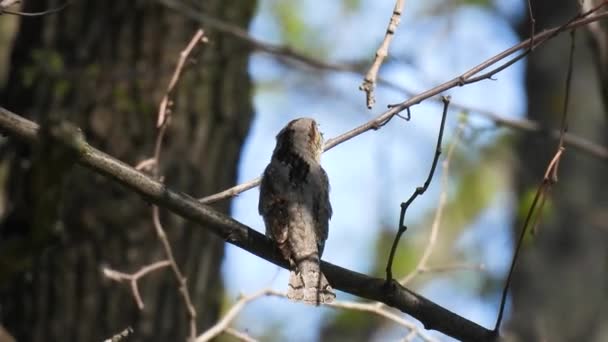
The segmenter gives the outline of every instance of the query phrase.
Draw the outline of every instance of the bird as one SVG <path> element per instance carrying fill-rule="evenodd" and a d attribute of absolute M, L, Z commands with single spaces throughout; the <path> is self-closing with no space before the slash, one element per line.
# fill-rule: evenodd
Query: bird
<path fill-rule="evenodd" d="M 289 122 L 276 136 L 276 144 L 270 162 L 265 169 L 261 179 L 259 203 L 258 209 L 264 220 L 267 236 L 276 243 L 283 257 L 289 262 L 290 270 L 287 298 L 313 305 L 333 302 L 336 296 L 320 267 L 320 261 L 328 235 L 329 221 L 332 215 L 332 209 L 329 197 L 330 186 L 327 174 L 320 164 L 320 160 L 324 144 L 323 136 L 316 121 L 310 118 L 299 118 Z"/>

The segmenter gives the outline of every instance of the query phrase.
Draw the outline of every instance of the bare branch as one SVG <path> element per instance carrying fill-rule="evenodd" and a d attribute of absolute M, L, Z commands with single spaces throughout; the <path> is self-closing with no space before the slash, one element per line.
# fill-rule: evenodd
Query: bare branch
<path fill-rule="evenodd" d="M 219 335 L 226 330 L 233 321 L 242 310 L 248 303 L 257 299 L 263 296 L 273 295 L 282 296 L 281 294 L 273 290 L 269 289 L 264 289 L 252 294 L 247 296 L 243 295 L 218 322 L 205 332 L 201 335 L 196 338 L 196 342 L 204 342 L 209 341 Z"/>
<path fill-rule="evenodd" d="M 572 29 L 607 18 L 608 12 L 602 12 L 592 16 L 590 15 L 606 4 L 605 0 L 601 6 L 596 7 L 589 11 L 584 13 L 582 18 L 571 20 L 567 24 L 547 30 L 537 34 L 533 37 L 517 44 L 474 67 L 461 75 L 451 80 L 418 94 L 403 102 L 392 106 L 386 111 L 375 118 L 347 132 L 326 141 L 324 150 L 327 151 L 340 144 L 370 130 L 378 129 L 388 122 L 394 116 L 411 107 L 452 88 L 476 82 L 492 76 L 506 67 L 504 65 L 483 75 L 483 78 L 477 77 L 471 80 L 472 76 L 486 69 L 520 50 L 529 48 L 533 42 L 537 47 L 556 35 L 568 29 Z M 528 120 L 515 120 L 503 118 L 491 112 L 480 110 L 473 110 L 501 125 L 530 132 L 546 133 L 547 130 L 536 123 Z M 588 153 L 604 160 L 608 161 L 608 149 L 590 142 L 583 138 L 571 135 L 565 135 L 564 139 L 569 140 L 571 144 Z M 259 177 L 218 193 L 200 199 L 204 203 L 210 203 L 222 199 L 235 196 L 259 185 L 260 179 Z M 559 138 L 559 131 L 548 131 L 550 137 Z M 164 2 L 170 0 L 158 0 Z M 515 62 L 511 61 L 509 65 Z M 523 56 L 515 58 L 523 58 Z"/>
<path fill-rule="evenodd" d="M 392 270 L 393 261 L 399 241 L 402 235 L 407 229 L 404 223 L 405 217 L 407 210 L 417 197 L 425 193 L 431 183 L 438 161 L 438 159 L 441 153 L 441 147 L 443 135 L 450 99 L 449 97 L 443 97 L 444 106 L 434 156 L 428 175 L 422 187 L 417 187 L 408 200 L 401 203 L 401 208 L 397 234 L 395 236 L 389 255 L 386 268 L 386 281 L 390 283 L 393 279 Z"/>
<path fill-rule="evenodd" d="M 186 277 L 182 273 L 174 257 L 170 243 L 160 221 L 158 206 L 154 205 L 152 209 L 153 211 L 153 221 L 156 233 L 163 246 L 165 252 L 176 280 L 178 283 L 180 292 L 184 301 L 189 319 L 190 331 L 190 340 L 194 340 L 196 336 L 196 310 L 193 304 L 188 290 Z"/>
<path fill-rule="evenodd" d="M 181 75 L 186 61 L 195 47 L 200 43 L 206 41 L 203 30 L 199 29 L 193 36 L 185 49 L 181 51 L 179 59 L 164 96 L 160 103 L 157 122 L 157 132 L 154 150 L 154 156 L 137 164 L 136 170 L 152 170 L 152 174 L 154 178 L 162 181 L 160 174 L 160 155 L 165 136 L 170 120 L 172 102 L 170 98 Z M 172 270 L 179 287 L 179 291 L 183 299 L 189 319 L 190 340 L 194 340 L 196 336 L 196 310 L 192 302 L 187 286 L 187 279 L 182 273 L 175 259 L 172 248 L 160 220 L 160 214 L 158 206 L 152 206 L 152 215 L 153 225 L 158 238 L 162 245 L 167 259 L 164 263 L 168 263 Z M 139 308 L 143 310 L 143 302 L 140 297 L 135 277 L 131 282 L 132 291 Z M 154 270 L 158 268 L 147 266 L 142 269 Z M 109 273 L 108 277 L 120 275 L 117 273 Z"/>
<path fill-rule="evenodd" d="M 286 294 L 270 289 L 263 289 L 250 295 L 242 295 L 238 300 L 220 320 L 208 330 L 197 338 L 195 342 L 203 342 L 208 341 L 228 330 L 230 325 L 247 304 L 260 298 L 266 296 L 273 296 L 286 298 Z M 335 308 L 351 310 L 371 313 L 387 319 L 406 328 L 411 332 L 419 336 L 424 341 L 435 341 L 421 332 L 416 324 L 407 320 L 400 316 L 389 311 L 384 307 L 378 306 L 374 303 L 362 303 L 350 301 L 335 301 L 331 303 L 324 303 L 323 305 Z"/>
<path fill-rule="evenodd" d="M 502 291 L 501 300 L 494 331 L 498 333 L 500 329 L 503 317 L 508 292 L 519 256 L 525 235 L 531 222 L 533 222 L 533 227 L 536 225 L 542 212 L 547 194 L 558 180 L 557 175 L 561 158 L 565 150 L 564 143 L 564 137 L 567 131 L 568 126 L 567 121 L 569 101 L 575 47 L 575 31 L 571 31 L 571 40 L 567 74 L 565 84 L 565 96 L 564 100 L 559 141 L 556 152 L 548 164 L 542 180 L 538 187 L 534 198 L 527 214 L 517 242 L 508 274 Z M 535 219 L 532 218 L 536 215 Z"/>
<path fill-rule="evenodd" d="M 419 268 L 418 274 L 431 273 L 437 273 L 457 271 L 465 270 L 482 271 L 486 268 L 484 264 L 479 264 L 457 263 L 453 264 L 449 264 L 445 265 L 428 267 L 427 266 Z"/>
<path fill-rule="evenodd" d="M 377 49 L 374 60 L 365 77 L 362 84 L 358 88 L 366 93 L 366 102 L 368 109 L 371 109 L 375 103 L 374 89 L 375 89 L 377 79 L 379 70 L 384 60 L 384 58 L 388 56 L 388 50 L 400 21 L 404 6 L 406 0 L 397 0 L 386 31 L 383 41 L 378 49 Z"/>
<path fill-rule="evenodd" d="M 376 305 L 382 303 L 364 303 L 349 301 L 336 301 L 332 303 L 326 303 L 325 306 L 371 313 L 389 320 L 408 329 L 409 331 L 408 336 L 410 335 L 419 336 L 424 341 L 434 341 L 436 340 L 420 331 L 420 329 L 414 323 L 407 320 L 402 317 L 391 312 L 383 305 Z"/>
<path fill-rule="evenodd" d="M 170 266 L 171 262 L 167 260 L 159 261 L 143 267 L 138 271 L 132 274 L 123 273 L 118 271 L 113 270 L 106 267 L 102 269 L 103 274 L 108 278 L 119 282 L 128 281 L 130 285 L 133 296 L 139 309 L 142 310 L 144 309 L 144 303 L 140 295 L 138 287 L 138 280 L 147 274 L 162 268 Z"/>
<path fill-rule="evenodd" d="M 159 109 L 157 124 L 159 128 L 166 122 L 167 112 L 171 105 L 170 97 L 181 75 L 184 66 L 186 61 L 189 57 L 192 51 L 199 43 L 208 41 L 205 36 L 203 30 L 199 29 L 193 36 L 185 49 L 181 51 L 179 60 L 161 103 Z"/>
<path fill-rule="evenodd" d="M 170 98 L 181 75 L 185 62 L 189 57 L 194 48 L 201 42 L 206 42 L 203 30 L 199 29 L 195 33 L 188 44 L 185 49 L 181 51 L 179 59 L 169 84 L 161 102 L 159 108 L 157 123 L 157 133 L 153 159 L 155 163 L 151 164 L 154 178 L 158 179 L 162 181 L 160 174 L 160 155 L 166 131 L 169 125 L 171 112 L 170 108 L 173 103 Z M 154 228 L 158 238 L 162 245 L 174 275 L 179 287 L 179 291 L 183 299 L 189 319 L 189 327 L 190 335 L 189 340 L 192 341 L 196 338 L 197 333 L 196 320 L 197 313 L 190 296 L 187 285 L 187 280 L 181 271 L 175 259 L 172 248 L 160 220 L 160 214 L 158 206 L 152 206 L 152 216 Z"/>
<path fill-rule="evenodd" d="M 20 0 L 5 0 L 0 2 L 0 15 L 5 14 L 30 17 L 42 16 L 59 12 L 69 5 L 69 1 L 56 8 L 40 12 L 24 12 L 8 10 L 8 7 L 15 4 L 20 3 Z"/>
<path fill-rule="evenodd" d="M 290 47 L 265 42 L 250 35 L 248 31 L 217 18 L 210 17 L 193 7 L 189 7 L 185 3 L 172 0 L 157 0 L 158 2 L 188 18 L 224 34 L 229 35 L 244 42 L 254 49 L 268 54 L 282 61 L 286 59 L 296 61 L 295 66 L 305 65 L 321 70 L 354 73 L 364 77 L 364 72 L 357 66 L 325 61 L 309 56 Z M 470 112 L 491 119 L 499 125 L 515 129 L 544 134 L 553 138 L 559 138 L 559 132 L 542 127 L 537 123 L 527 119 L 519 120 L 509 119 L 492 112 L 475 108 L 452 102 L 452 107 Z M 569 141 L 569 145 L 598 158 L 608 160 L 608 149 L 586 140 L 585 138 L 567 134 L 565 138 Z M 236 187 L 202 199 L 203 203 L 210 203 L 222 199 L 235 196 L 258 185 L 260 180 L 256 178 L 243 184 L 242 191 L 237 191 Z M 415 92 L 388 80 L 378 77 L 376 83 L 401 92 L 409 96 L 415 96 Z M 530 50 L 537 45 L 535 39 L 542 38 L 542 35 L 531 35 L 531 40 L 522 42 L 527 45 L 520 48 Z M 569 28 L 590 24 L 594 26 L 605 15 L 601 15 L 593 20 L 582 22 L 572 22 Z M 593 13 L 599 8 L 585 7 L 586 13 Z M 608 94 L 608 82 L 605 82 L 605 93 Z M 604 5 L 605 1 L 601 1 L 600 7 Z M 513 64 L 517 60 L 512 60 L 509 65 Z M 436 96 L 433 100 L 441 101 Z"/>
<path fill-rule="evenodd" d="M 205 205 L 200 204 L 197 200 L 185 194 L 173 191 L 163 184 L 136 170 L 130 166 L 90 146 L 78 130 L 74 130 L 71 134 L 66 133 L 56 137 L 57 141 L 74 152 L 80 164 L 99 174 L 103 175 L 138 193 L 147 201 L 164 208 L 195 223 L 226 241 L 270 262 L 287 269 L 289 265 L 284 260 L 274 243 L 262 234 L 223 214 Z M 334 288 L 364 298 L 380 302 L 403 311 L 422 322 L 426 329 L 432 329 L 461 340 L 474 341 L 493 341 L 496 337 L 495 333 L 446 309 L 394 282 L 387 284 L 384 279 L 370 277 L 326 262 L 322 262 L 322 270 Z M 35 144 L 40 140 L 39 125 L 0 107 L 0 130 L 30 144 Z"/>
<path fill-rule="evenodd" d="M 429 239 L 422 256 L 413 270 L 405 277 L 399 280 L 400 283 L 404 285 L 408 284 L 414 277 L 423 272 L 428 272 L 427 264 L 430 257 L 433 252 L 436 241 L 438 236 L 444 209 L 447 203 L 447 196 L 449 176 L 449 164 L 457 144 L 463 131 L 464 124 L 461 122 L 457 128 L 445 159 L 442 164 L 442 175 L 441 190 L 437 207 L 431 228 Z"/>
<path fill-rule="evenodd" d="M 201 203 L 206 204 L 214 202 L 222 199 L 234 197 L 241 193 L 256 187 L 260 184 L 261 178 L 262 177 L 258 177 L 254 179 L 247 182 L 243 183 L 221 192 L 203 198 L 199 200 Z"/>
<path fill-rule="evenodd" d="M 155 158 L 149 158 L 138 163 L 135 167 L 136 170 L 141 171 L 150 170 L 157 167 L 157 165 L 156 167 L 157 162 Z"/>
<path fill-rule="evenodd" d="M 224 333 L 233 337 L 240 341 L 247 342 L 256 342 L 258 341 L 247 334 L 243 332 L 237 330 L 229 327 L 225 329 Z"/>
<path fill-rule="evenodd" d="M 125 340 L 134 332 L 132 328 L 129 326 L 122 331 L 116 334 L 110 338 L 103 341 L 106 342 L 119 342 Z"/>
<path fill-rule="evenodd" d="M 531 41 L 529 49 L 533 51 L 534 46 L 534 42 L 533 39 L 535 35 L 535 26 L 536 22 L 533 13 L 532 5 L 531 4 L 531 0 L 527 0 L 528 13 L 529 17 L 530 25 L 530 33 Z"/>

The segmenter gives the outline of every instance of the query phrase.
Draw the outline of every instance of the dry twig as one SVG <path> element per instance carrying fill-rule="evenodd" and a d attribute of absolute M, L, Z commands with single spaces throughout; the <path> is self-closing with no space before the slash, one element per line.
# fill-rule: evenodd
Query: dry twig
<path fill-rule="evenodd" d="M 384 60 L 388 55 L 388 50 L 400 21 L 404 6 L 406 0 L 397 0 L 394 7 L 383 41 L 377 50 L 371 66 L 366 74 L 362 84 L 358 88 L 366 93 L 366 103 L 368 108 L 371 109 L 375 103 L 375 99 L 374 90 L 375 88 L 379 70 Z"/>
<path fill-rule="evenodd" d="M 7 8 L 13 5 L 22 2 L 19 0 L 4 0 L 0 2 L 0 15 L 5 14 L 30 17 L 42 16 L 59 12 L 69 5 L 68 1 L 56 8 L 47 10 L 40 12 L 25 12 L 8 10 Z"/>
<path fill-rule="evenodd" d="M 246 333 L 244 332 L 239 331 L 233 328 L 229 327 L 225 329 L 224 333 L 233 337 L 240 341 L 247 342 L 257 342 L 257 340 Z"/>
<path fill-rule="evenodd" d="M 399 280 L 400 283 L 404 285 L 408 284 L 411 280 L 419 274 L 430 270 L 427 265 L 429 259 L 433 252 L 439 232 L 444 209 L 447 203 L 448 196 L 447 196 L 449 176 L 449 164 L 457 144 L 463 131 L 464 124 L 460 123 L 456 130 L 452 141 L 450 145 L 445 159 L 442 163 L 442 175 L 441 190 L 437 207 L 431 227 L 431 231 L 429 235 L 429 239 L 421 257 L 416 266 L 409 274 Z M 466 266 L 464 265 L 450 265 L 453 267 L 443 268 L 439 270 L 454 269 L 453 266 Z"/>
<path fill-rule="evenodd" d="M 262 289 L 250 295 L 243 295 L 237 300 L 223 317 L 213 326 L 198 337 L 195 342 L 204 342 L 209 341 L 223 333 L 228 333 L 231 324 L 245 307 L 249 303 L 265 296 L 274 296 L 282 298 L 286 298 L 286 294 L 270 289 Z M 376 303 L 362 303 L 350 301 L 333 301 L 335 302 L 322 304 L 334 308 L 366 312 L 371 313 L 387 319 L 408 329 L 410 334 L 418 336 L 424 341 L 435 341 L 432 338 L 421 332 L 418 326 L 398 315 L 391 312 L 387 309 L 376 305 Z M 237 335 L 244 336 L 246 341 L 249 341 L 249 336 L 239 332 Z"/>
<path fill-rule="evenodd" d="M 250 295 L 242 295 L 239 299 L 219 321 L 201 335 L 196 338 L 196 342 L 204 342 L 209 341 L 228 329 L 230 325 L 248 303 L 264 296 L 282 296 L 282 294 L 276 291 L 269 289 L 264 289 Z"/>
<path fill-rule="evenodd" d="M 154 177 L 162 181 L 160 174 L 160 156 L 165 134 L 170 122 L 171 108 L 172 102 L 170 98 L 181 75 L 185 62 L 189 57 L 195 46 L 204 41 L 204 30 L 198 29 L 184 50 L 180 53 L 180 57 L 164 96 L 159 106 L 157 125 L 158 130 L 156 140 L 152 168 Z M 158 239 L 162 243 L 166 256 L 170 262 L 171 268 L 179 287 L 179 291 L 184 301 L 189 321 L 190 340 L 196 339 L 196 310 L 191 300 L 187 285 L 187 280 L 181 271 L 174 257 L 171 245 L 163 228 L 160 219 L 160 214 L 158 206 L 154 205 L 152 208 L 152 214 L 153 222 Z"/>
<path fill-rule="evenodd" d="M 136 272 L 132 274 L 124 273 L 104 267 L 102 270 L 104 276 L 115 281 L 119 282 L 128 281 L 130 284 L 132 294 L 134 298 L 139 309 L 142 310 L 144 309 L 144 303 L 141 298 L 140 293 L 138 287 L 138 280 L 147 274 L 162 268 L 170 266 L 171 262 L 167 260 L 163 260 L 145 266 Z"/>
<path fill-rule="evenodd" d="M 166 132 L 170 120 L 172 102 L 170 98 L 180 77 L 186 61 L 195 47 L 200 43 L 206 41 L 203 30 L 199 29 L 193 36 L 185 49 L 181 51 L 179 59 L 169 84 L 159 106 L 157 125 L 157 133 L 154 150 L 154 156 L 139 163 L 136 167 L 137 171 L 147 169 L 152 170 L 153 178 L 162 181 L 160 174 L 160 155 Z M 152 205 L 152 219 L 156 234 L 163 247 L 167 260 L 162 262 L 162 266 L 170 266 L 176 280 L 179 286 L 179 291 L 183 299 L 189 319 L 190 340 L 194 340 L 196 336 L 196 310 L 192 302 L 187 286 L 187 280 L 181 271 L 175 259 L 172 248 L 161 222 L 160 217 L 160 212 L 158 206 Z M 122 278 L 131 280 L 131 286 L 133 294 L 136 299 L 139 308 L 143 310 L 143 302 L 140 297 L 136 282 L 139 277 L 135 277 L 114 271 L 108 270 L 104 270 L 106 276 L 117 280 Z M 156 269 L 161 268 L 157 265 L 153 264 L 142 268 L 147 273 Z"/>
<path fill-rule="evenodd" d="M 431 342 L 435 340 L 421 331 L 417 325 L 388 310 L 388 308 L 381 303 L 363 303 L 351 301 L 334 301 L 336 302 L 323 304 L 331 307 L 358 311 L 371 313 L 389 320 L 409 330 L 408 336 L 412 335 L 420 337 L 422 341 Z"/>
<path fill-rule="evenodd" d="M 438 159 L 441 153 L 441 147 L 444 129 L 450 100 L 449 96 L 443 98 L 444 106 L 434 156 L 428 175 L 423 185 L 424 186 L 417 187 L 408 200 L 401 203 L 401 208 L 398 226 L 398 230 L 391 247 L 386 268 L 386 279 L 387 283 L 393 281 L 392 269 L 393 261 L 399 241 L 402 235 L 407 229 L 407 227 L 404 223 L 405 217 L 407 210 L 417 197 L 424 194 L 428 188 L 432 180 L 438 161 Z"/>
<path fill-rule="evenodd" d="M 194 8 L 189 7 L 183 3 L 170 0 L 157 0 L 162 4 L 197 22 L 238 39 L 246 43 L 252 48 L 275 57 L 281 61 L 285 59 L 296 61 L 295 66 L 304 65 L 321 70 L 354 73 L 362 76 L 366 76 L 358 67 L 344 64 L 328 62 L 308 56 L 289 47 L 265 42 L 251 36 L 246 30 L 216 18 L 210 17 Z M 530 132 L 544 134 L 553 138 L 559 138 L 559 131 L 552 131 L 528 119 L 510 119 L 490 111 L 452 102 L 451 106 L 489 119 L 494 121 L 497 125 Z M 567 134 L 565 138 L 570 146 L 575 147 L 593 156 L 608 160 L 608 149 L 589 141 L 583 137 Z M 258 178 L 242 184 L 225 191 L 203 198 L 201 203 L 211 203 L 226 198 L 233 197 L 258 185 L 260 180 Z M 416 92 L 381 77 L 377 77 L 378 84 L 403 93 L 408 96 L 415 96 Z M 533 36 L 527 47 L 536 46 Z M 441 98 L 431 96 L 430 98 L 440 102 Z"/>
<path fill-rule="evenodd" d="M 127 328 L 111 337 L 111 338 L 104 340 L 104 342 L 119 342 L 124 340 L 130 335 L 134 332 L 132 328 L 131 327 L 127 327 Z"/>
<path fill-rule="evenodd" d="M 517 52 L 524 49 L 528 49 L 533 43 L 535 47 L 543 44 L 565 30 L 576 28 L 608 17 L 608 12 L 603 12 L 590 16 L 597 11 L 608 2 L 604 0 L 601 4 L 569 21 L 565 24 L 539 33 L 534 36 L 507 49 L 472 68 L 468 71 L 453 79 L 416 95 L 406 101 L 392 106 L 386 111 L 375 118 L 347 132 L 326 141 L 324 150 L 327 151 L 338 145 L 370 130 L 377 129 L 391 120 L 393 116 L 411 107 L 452 88 L 476 82 L 490 78 L 522 58 L 521 54 L 510 61 L 495 69 L 476 77 L 472 77 L 477 74 Z M 207 204 L 219 200 L 235 196 L 259 185 L 260 177 L 258 177 L 234 187 L 200 199 L 201 203 Z M 608 159 L 608 152 L 605 148 L 591 144 L 584 140 L 573 139 L 577 140 L 580 147 L 595 155 L 604 159 Z M 499 123 L 515 128 L 520 128 L 530 131 L 543 131 L 542 127 L 529 122 L 518 123 L 508 120 L 503 120 Z"/>
<path fill-rule="evenodd" d="M 531 4 L 531 0 L 527 0 L 528 13 L 529 17 L 530 27 L 530 31 L 531 43 L 529 48 L 531 51 L 534 47 L 534 43 L 533 39 L 535 35 L 535 26 L 536 22 L 533 13 L 532 5 Z"/>
<path fill-rule="evenodd" d="M 564 137 L 567 131 L 568 127 L 567 119 L 573 67 L 573 63 L 575 47 L 575 31 L 572 29 L 567 75 L 565 83 L 565 96 L 564 100 L 559 141 L 556 152 L 548 164 L 542 180 L 538 187 L 531 205 L 528 211 L 517 242 L 508 274 L 503 288 L 499 310 L 494 330 L 497 335 L 501 326 L 508 292 L 523 243 L 523 239 L 532 221 L 532 229 L 539 222 L 543 207 L 547 196 L 552 187 L 558 180 L 558 175 L 559 163 L 565 150 L 564 143 Z"/>

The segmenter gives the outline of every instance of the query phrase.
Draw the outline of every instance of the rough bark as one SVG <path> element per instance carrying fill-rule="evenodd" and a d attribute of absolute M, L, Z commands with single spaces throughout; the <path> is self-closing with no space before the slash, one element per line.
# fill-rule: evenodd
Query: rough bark
<path fill-rule="evenodd" d="M 100 269 L 104 264 L 123 271 L 134 271 L 146 264 L 163 258 L 162 250 L 153 231 L 150 206 L 139 197 L 100 177 L 71 166 L 71 155 L 49 143 L 35 150 L 12 142 L 2 147 L 3 169 L 7 170 L 4 218 L 0 227 L 0 260 L 0 318 L 3 325 L 20 341 L 100 341 L 131 325 L 135 331 L 133 341 L 184 341 L 187 331 L 186 311 L 171 273 L 162 271 L 144 279 L 141 288 L 145 309 L 138 311 L 127 287 L 103 279 Z M 180 52 L 198 27 L 154 1 L 75 1 L 59 14 L 37 18 L 22 18 L 12 51 L 8 80 L 0 95 L 1 104 L 45 124 L 66 120 L 77 123 L 92 144 L 133 165 L 152 155 L 155 133 L 156 110 Z M 171 125 L 161 158 L 161 173 L 173 188 L 201 196 L 229 187 L 235 183 L 237 159 L 252 116 L 250 82 L 247 72 L 247 50 L 237 41 L 211 33 L 210 43 L 198 49 L 196 64 L 188 66 L 177 91 Z M 200 330 L 216 320 L 221 299 L 222 282 L 219 270 L 223 253 L 223 242 L 201 229 L 190 229 L 184 220 L 163 213 L 163 219 L 178 262 L 187 276 L 189 289 L 198 312 L 197 324 Z M 254 1 L 198 1 L 197 6 L 210 15 L 246 27 L 253 13 Z M 59 5 L 58 1 L 25 1 L 23 10 L 32 12 Z M 224 213 L 230 209 L 227 201 L 217 205 Z"/>
<path fill-rule="evenodd" d="M 608 286 L 608 190 L 605 185 L 608 169 L 604 163 L 591 157 L 580 154 L 566 145 L 565 155 L 560 164 L 559 182 L 554 186 L 537 234 L 524 247 L 523 258 L 517 267 L 512 288 L 513 310 L 511 316 L 511 328 L 516 339 L 524 341 L 605 341 L 608 337 L 606 326 L 608 316 L 606 290 Z M 526 86 L 528 98 L 528 117 L 547 127 L 559 128 L 564 99 L 570 40 L 568 35 L 564 35 L 534 51 L 528 61 L 526 72 Z M 569 131 L 606 146 L 608 142 L 607 127 L 602 104 L 601 91 L 598 87 L 597 72 L 584 37 L 584 30 L 578 30 L 577 35 L 573 80 L 570 94 Z M 529 136 L 521 136 L 518 153 L 521 158 L 517 170 L 518 193 L 520 201 L 538 186 L 547 165 L 556 149 L 557 143 Z M 543 1 L 532 1 L 537 32 L 566 20 L 577 13 L 575 0 Z M 520 24 L 520 31 L 523 37 L 529 36 L 529 22 L 525 21 Z M 518 234 L 523 218 L 519 217 L 514 232 Z"/>

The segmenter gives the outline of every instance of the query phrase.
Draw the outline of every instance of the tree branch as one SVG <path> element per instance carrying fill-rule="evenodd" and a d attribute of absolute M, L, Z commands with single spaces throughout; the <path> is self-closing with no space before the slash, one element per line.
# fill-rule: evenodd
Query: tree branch
<path fill-rule="evenodd" d="M 20 2 L 20 0 L 4 0 L 0 2 L 0 15 L 4 14 L 8 14 L 12 15 L 29 17 L 44 16 L 50 14 L 56 13 L 62 10 L 69 5 L 69 1 L 63 4 L 56 8 L 47 10 L 40 12 L 25 12 L 8 10 L 7 8 L 11 6 Z"/>
<path fill-rule="evenodd" d="M 57 137 L 57 141 L 72 149 L 77 155 L 80 164 L 121 184 L 127 188 L 138 193 L 146 200 L 198 224 L 228 242 L 264 259 L 284 268 L 288 266 L 273 242 L 260 233 L 225 215 L 207 206 L 203 205 L 189 195 L 171 190 L 161 183 L 156 181 L 126 164 L 89 145 L 79 131 L 75 129 L 73 134 Z M 411 291 L 395 282 L 386 283 L 384 279 L 371 277 L 322 261 L 322 270 L 334 288 L 361 297 L 382 302 L 412 316 L 422 322 L 426 329 L 436 330 L 460 340 L 473 341 L 493 341 L 497 337 L 494 332 L 460 316 Z M 37 124 L 0 107 L 0 129 L 5 133 L 32 144 L 38 143 L 39 138 L 39 128 Z"/>
<path fill-rule="evenodd" d="M 370 130 L 377 129 L 385 124 L 396 115 L 409 108 L 450 89 L 467 84 L 471 84 L 485 79 L 489 79 L 497 73 L 524 57 L 530 52 L 530 48 L 539 46 L 562 32 L 608 18 L 608 12 L 602 12 L 592 15 L 608 2 L 604 0 L 601 4 L 588 11 L 573 18 L 561 26 L 546 30 L 505 50 L 481 63 L 449 81 L 422 92 L 401 103 L 391 106 L 388 110 L 369 121 L 347 132 L 326 141 L 324 150 L 327 151 L 340 144 Z M 548 130 L 533 121 L 525 120 L 514 120 L 501 117 L 491 112 L 483 111 L 475 111 L 501 125 L 530 132 L 546 133 L 557 140 L 561 136 L 559 130 Z M 577 136 L 568 134 L 563 137 L 573 146 L 603 160 L 608 162 L 608 149 Z M 244 183 L 218 193 L 200 199 L 201 203 L 210 203 L 222 199 L 235 196 L 259 185 L 261 178 L 258 177 Z M 479 76 L 473 77 L 513 54 L 524 49 L 528 50 L 502 65 Z M 199 17 L 192 13 L 188 16 L 204 24 L 213 18 Z M 254 39 L 239 32 L 226 31 L 229 33 L 247 41 Z M 172 2 L 169 0 L 158 0 L 163 3 Z M 256 39 L 256 44 L 264 44 L 259 43 Z M 213 21 L 214 25 L 218 24 Z M 461 105 L 457 107 L 465 107 Z"/>
<path fill-rule="evenodd" d="M 400 22 L 401 16 L 404 8 L 405 0 L 397 0 L 394 7 L 384 38 L 380 46 L 377 50 L 373 62 L 365 76 L 363 82 L 358 88 L 366 93 L 366 102 L 368 109 L 371 109 L 375 103 L 374 89 L 375 89 L 378 73 L 384 60 L 388 55 L 388 50 L 391 42 L 394 37 L 395 32 Z"/>
<path fill-rule="evenodd" d="M 401 205 L 400 215 L 397 232 L 390 250 L 386 268 L 386 281 L 389 282 L 393 280 L 392 271 L 392 267 L 394 258 L 400 238 L 407 229 L 407 227 L 404 223 L 405 217 L 407 210 L 417 197 L 423 195 L 427 190 L 433 178 L 440 154 L 441 154 L 441 147 L 444 129 L 450 100 L 449 96 L 443 98 L 444 106 L 440 126 L 433 160 L 427 177 L 423 185 L 416 188 L 415 190 L 406 202 L 402 202 Z"/>

